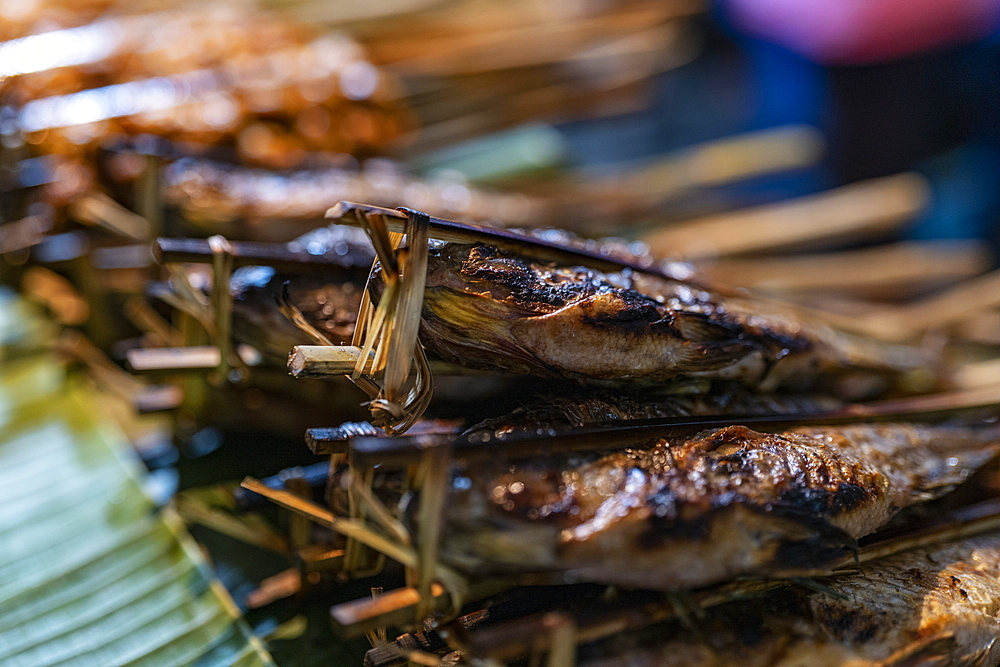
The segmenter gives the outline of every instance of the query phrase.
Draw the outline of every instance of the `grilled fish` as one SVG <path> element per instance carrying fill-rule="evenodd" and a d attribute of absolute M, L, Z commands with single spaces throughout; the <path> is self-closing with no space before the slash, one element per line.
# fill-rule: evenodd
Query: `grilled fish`
<path fill-rule="evenodd" d="M 233 333 L 235 341 L 252 345 L 262 353 L 264 361 L 274 367 L 285 368 L 289 349 L 296 345 L 317 343 L 282 314 L 279 304 L 285 298 L 302 313 L 307 322 L 333 342 L 349 342 L 354 331 L 356 316 L 364 290 L 363 283 L 351 277 L 289 276 L 277 274 L 267 267 L 245 267 L 237 270 L 230 287 L 233 297 Z"/>
<path fill-rule="evenodd" d="M 787 589 L 760 600 L 731 603 L 711 610 L 699 621 L 700 637 L 680 628 L 665 632 L 662 626 L 649 636 L 646 648 L 636 649 L 637 636 L 625 637 L 602 646 L 599 654 L 584 662 L 589 667 L 632 665 L 636 667 L 718 667 L 737 664 L 749 667 L 832 667 L 836 666 L 867 667 L 982 667 L 1000 664 L 1000 622 L 996 613 L 1000 605 L 1000 533 L 907 552 L 867 564 L 857 574 L 829 579 L 824 584 L 840 597 Z"/>
<path fill-rule="evenodd" d="M 442 358 L 468 366 L 597 383 L 667 383 L 679 377 L 734 380 L 765 392 L 780 387 L 800 388 L 814 384 L 816 378 L 849 373 L 841 392 L 853 398 L 883 390 L 893 375 L 929 366 L 925 353 L 903 346 L 878 345 L 818 324 L 810 324 L 796 314 L 748 298 L 708 291 L 693 283 L 637 271 L 606 273 L 578 266 L 554 266 L 480 244 L 433 243 L 430 252 L 420 340 Z M 376 292 L 380 287 L 377 271 L 371 284 Z"/>
<path fill-rule="evenodd" d="M 741 425 L 712 430 L 686 440 L 660 441 L 647 449 L 622 451 L 586 458 L 572 455 L 512 464 L 502 461 L 461 471 L 453 483 L 443 555 L 458 566 L 474 572 L 564 570 L 579 579 L 643 588 L 690 589 L 741 576 L 802 576 L 842 558 L 857 538 L 875 531 L 903 507 L 942 495 L 1000 450 L 1000 426 L 865 424 L 850 426 L 799 428 L 776 434 L 757 433 Z"/>

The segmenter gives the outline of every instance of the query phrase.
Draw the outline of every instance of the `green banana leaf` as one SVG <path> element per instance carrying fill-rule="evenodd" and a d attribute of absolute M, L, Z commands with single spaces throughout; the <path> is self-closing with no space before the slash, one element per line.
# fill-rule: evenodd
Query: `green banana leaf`
<path fill-rule="evenodd" d="M 55 339 L 59 329 L 55 323 L 41 315 L 41 309 L 25 301 L 10 289 L 0 285 L 0 362 L 13 356 L 40 349 Z"/>
<path fill-rule="evenodd" d="M 66 380 L 62 368 L 54 357 L 44 353 L 5 361 L 0 353 L 0 667 L 206 667 L 274 665 L 268 653 L 249 630 L 227 592 L 212 575 L 199 550 L 174 514 L 157 511 L 141 488 L 142 472 L 117 425 L 99 419 L 95 403 L 100 398 Z M 8 311 L 6 322 L 19 324 Z"/>

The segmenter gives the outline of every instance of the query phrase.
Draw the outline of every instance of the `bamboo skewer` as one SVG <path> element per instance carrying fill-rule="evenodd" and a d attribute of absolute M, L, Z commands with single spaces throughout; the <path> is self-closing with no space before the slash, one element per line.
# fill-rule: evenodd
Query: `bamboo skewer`
<path fill-rule="evenodd" d="M 267 498 L 282 507 L 305 517 L 372 549 L 396 561 L 405 566 L 419 571 L 421 567 L 421 554 L 408 544 L 402 544 L 375 531 L 362 520 L 338 518 L 331 511 L 317 504 L 280 489 L 273 489 L 251 477 L 247 477 L 241 483 L 242 487 Z M 433 576 L 448 592 L 453 608 L 457 610 L 463 593 L 468 588 L 464 578 L 438 563 L 433 563 Z"/>
<path fill-rule="evenodd" d="M 582 264 L 599 269 L 615 271 L 625 268 L 659 274 L 658 269 L 580 249 L 570 248 L 543 240 L 493 228 L 429 217 L 429 238 L 445 242 L 466 243 L 486 243 L 524 253 L 542 260 L 573 264 Z M 344 201 L 327 210 L 326 217 L 343 224 L 360 225 L 358 215 L 381 216 L 389 231 L 401 232 L 407 215 L 395 210 Z"/>
<path fill-rule="evenodd" d="M 69 206 L 69 213 L 77 220 L 87 224 L 98 225 L 114 233 L 131 239 L 135 241 L 148 241 L 151 235 L 152 227 L 148 220 L 128 210 L 103 193 L 97 192 L 92 192 L 77 199 Z"/>
<path fill-rule="evenodd" d="M 287 244 L 236 241 L 230 243 L 234 268 L 257 265 L 270 266 L 282 271 L 296 273 L 323 271 L 330 271 L 333 266 L 348 269 L 367 269 L 370 265 L 370 255 L 362 259 L 349 253 L 343 256 L 332 254 L 313 255 L 303 250 L 290 250 Z M 161 263 L 211 263 L 213 255 L 209 242 L 201 239 L 157 238 L 153 246 L 154 257 Z"/>
<path fill-rule="evenodd" d="M 737 423 L 765 431 L 791 428 L 796 426 L 841 424 L 862 421 L 917 420 L 937 421 L 951 417 L 960 410 L 1000 405 L 1000 383 L 956 391 L 851 405 L 843 409 L 825 413 L 759 417 L 733 417 L 675 418 L 628 421 L 602 427 L 572 429 L 542 436 L 531 433 L 512 433 L 486 442 L 474 436 L 436 435 L 407 436 L 394 438 L 359 436 L 351 439 L 350 446 L 353 457 L 367 465 L 380 464 L 406 465 L 418 461 L 426 447 L 450 442 L 455 460 L 470 461 L 501 457 L 517 458 L 531 456 L 541 451 L 552 453 L 556 452 L 583 451 L 613 447 L 641 446 L 657 439 L 688 436 L 707 429 L 722 428 Z"/>
<path fill-rule="evenodd" d="M 415 611 L 417 622 L 429 616 L 433 610 L 431 587 L 434 580 L 438 563 L 439 547 L 444 520 L 443 515 L 448 483 L 450 451 L 448 444 L 429 448 L 425 450 L 421 467 L 421 500 L 419 510 L 417 544 L 419 560 L 417 570 L 417 588 L 420 598 Z"/>
<path fill-rule="evenodd" d="M 350 375 L 358 364 L 362 350 L 356 346 L 295 346 L 290 354 L 287 367 L 294 378 L 303 378 L 326 377 L 340 375 Z"/>
<path fill-rule="evenodd" d="M 363 633 L 362 628 L 372 628 L 381 625 L 393 626 L 406 625 L 412 622 L 413 615 L 422 599 L 417 589 L 412 587 L 405 587 L 385 593 L 377 599 L 362 598 L 358 600 L 334 606 L 331 610 L 331 618 L 336 626 L 346 637 L 354 637 Z M 448 602 L 447 591 L 436 583 L 431 590 L 428 605 L 432 608 L 443 608 Z"/>
<path fill-rule="evenodd" d="M 232 343 L 231 333 L 232 317 L 232 296 L 229 287 L 233 266 L 232 244 L 222 235 L 214 235 L 207 240 L 212 254 L 212 271 L 213 277 L 212 304 L 214 319 L 214 339 L 219 351 L 219 359 L 218 370 L 220 377 L 228 379 L 231 360 L 230 355 Z"/>
<path fill-rule="evenodd" d="M 962 539 L 1000 529 L 1000 499 L 991 499 L 950 513 L 950 521 L 910 534 L 877 542 L 860 550 L 857 556 L 857 564 L 862 564 L 916 548 L 925 547 Z M 855 558 L 845 558 L 844 563 L 833 570 L 854 567 Z"/>
<path fill-rule="evenodd" d="M 473 72 L 477 73 L 557 63 L 572 59 L 576 53 L 619 36 L 626 36 L 673 19 L 679 15 L 675 5 L 645 5 L 633 10 L 590 18 L 518 25 L 497 26 L 491 30 L 480 30 L 464 35 L 449 34 L 437 39 L 422 38 L 417 45 L 396 40 L 386 44 L 386 49 L 393 47 L 397 49 L 396 54 L 382 53 L 381 58 L 391 57 L 395 61 L 391 67 L 398 74 L 418 74 L 453 75 Z M 400 58 L 401 48 L 417 48 L 422 53 Z"/>
<path fill-rule="evenodd" d="M 855 291 L 909 286 L 920 287 L 976 277 L 987 270 L 990 264 L 989 253 L 984 243 L 973 241 L 929 241 L 925 242 L 903 242 L 851 251 L 793 256 L 746 259 L 724 259 L 706 266 L 704 272 L 712 281 L 758 290 L 788 292 L 819 290 Z"/>
<path fill-rule="evenodd" d="M 928 186 L 923 177 L 913 173 L 904 174 L 855 183 L 832 190 L 769 205 L 706 217 L 648 233 L 642 238 L 649 246 L 654 256 L 692 259 L 747 253 L 883 232 L 897 228 L 925 206 L 929 196 Z"/>
<path fill-rule="evenodd" d="M 965 389 L 977 389 L 1000 384 L 1000 359 L 991 359 L 983 361 L 968 363 L 958 368 L 953 376 L 953 382 L 958 386 Z"/>
<path fill-rule="evenodd" d="M 1000 345 L 1000 311 L 994 309 L 983 312 L 978 312 L 968 318 L 964 318 L 957 323 L 954 334 L 966 340 L 987 345 Z"/>
<path fill-rule="evenodd" d="M 181 334 L 157 312 L 149 304 L 146 300 L 138 296 L 132 296 L 124 304 L 123 311 L 126 317 L 141 330 L 153 335 L 157 338 L 162 345 L 169 346 L 179 346 L 183 343 Z"/>
<path fill-rule="evenodd" d="M 36 215 L 30 215 L 20 219 L 0 225 L 0 255 L 26 250 L 42 242 L 52 227 L 52 220 L 48 217 Z"/>
<path fill-rule="evenodd" d="M 890 340 L 906 340 L 919 332 L 957 322 L 980 311 L 1000 306 L 1000 269 L 961 283 L 947 290 L 910 304 L 886 309 L 869 317 L 867 323 L 875 334 Z"/>
<path fill-rule="evenodd" d="M 181 371 L 207 371 L 218 367 L 221 360 L 221 353 L 218 347 L 213 345 L 166 348 L 143 348 L 128 350 L 126 354 L 126 360 L 130 370 L 136 373 L 168 372 Z"/>
<path fill-rule="evenodd" d="M 348 422 L 337 427 L 327 428 L 315 428 L 307 429 L 305 438 L 307 446 L 314 454 L 323 455 L 342 454 L 349 451 L 349 439 L 364 436 L 376 437 L 385 435 L 384 431 L 366 422 Z M 457 433 L 461 430 L 462 420 L 438 419 L 418 421 L 408 432 L 412 435 L 444 435 Z"/>
<path fill-rule="evenodd" d="M 695 145 L 658 159 L 646 166 L 605 183 L 597 182 L 597 187 L 608 187 L 620 197 L 622 189 L 629 197 L 643 200 L 655 200 L 664 199 L 698 187 L 708 187 L 770 173 L 804 167 L 815 163 L 823 154 L 823 137 L 814 127 L 802 125 L 790 125 L 740 134 Z"/>

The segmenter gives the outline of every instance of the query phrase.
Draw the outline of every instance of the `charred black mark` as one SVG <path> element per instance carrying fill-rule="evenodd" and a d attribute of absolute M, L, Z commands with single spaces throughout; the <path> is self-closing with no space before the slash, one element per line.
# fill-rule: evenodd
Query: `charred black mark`
<path fill-rule="evenodd" d="M 840 536 L 826 535 L 819 535 L 805 540 L 783 541 L 779 544 L 772 561 L 770 565 L 779 570 L 785 569 L 796 570 L 809 570 L 838 562 L 844 558 L 845 554 L 857 550 L 851 548 L 851 543 L 855 541 L 848 535 L 844 534 Z"/>
<path fill-rule="evenodd" d="M 715 512 L 708 512 L 692 519 L 679 519 L 675 507 L 673 512 L 661 516 L 654 513 L 649 517 L 646 528 L 638 537 L 638 546 L 643 549 L 652 550 L 661 548 L 670 541 L 679 540 L 699 541 L 707 538 L 710 533 Z"/>
<path fill-rule="evenodd" d="M 508 291 L 510 300 L 518 305 L 529 306 L 533 304 L 540 304 L 557 308 L 581 297 L 591 288 L 591 280 L 564 280 L 555 274 L 547 275 L 521 258 L 502 255 L 496 248 L 480 245 L 470 247 L 466 257 L 460 260 L 459 274 L 474 282 L 489 283 Z"/>
<path fill-rule="evenodd" d="M 968 599 L 968 595 L 967 591 L 960 587 L 961 581 L 957 576 L 951 575 L 950 578 L 952 586 L 956 589 L 959 594 L 964 599 Z"/>
<path fill-rule="evenodd" d="M 805 511 L 814 513 L 818 515 L 834 515 L 850 511 L 873 499 L 874 492 L 857 484 L 841 481 L 831 490 L 827 488 L 801 485 L 795 486 L 784 491 L 780 496 L 779 503 L 784 506 L 800 508 Z"/>
<path fill-rule="evenodd" d="M 850 607 L 840 604 L 821 604 L 818 613 L 820 619 L 832 634 L 844 642 L 862 644 L 872 641 L 877 635 L 880 628 L 885 625 L 885 612 L 877 612 L 862 608 Z"/>
<path fill-rule="evenodd" d="M 653 300 L 633 290 L 620 290 L 615 294 L 621 301 L 621 307 L 611 311 L 594 308 L 593 304 L 584 302 L 579 305 L 583 312 L 581 320 L 584 324 L 601 329 L 611 329 L 623 333 L 630 332 L 641 333 L 650 331 L 650 325 L 661 323 L 668 324 L 672 321 L 672 317 L 661 312 L 661 307 Z M 664 328 L 661 330 L 673 333 L 672 328 Z"/>

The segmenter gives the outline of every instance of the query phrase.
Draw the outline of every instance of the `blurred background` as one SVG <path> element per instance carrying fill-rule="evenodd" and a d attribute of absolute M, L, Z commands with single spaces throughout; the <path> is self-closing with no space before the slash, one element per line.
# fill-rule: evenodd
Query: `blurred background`
<path fill-rule="evenodd" d="M 624 236 L 653 243 L 655 257 L 708 260 L 781 247 L 844 248 L 874 240 L 976 239 L 991 254 L 997 241 L 997 25 L 1000 8 L 995 0 L 818 2 L 805 7 L 790 0 L 665 1 L 363 2 L 65 3 L 30 0 L 2 5 L 2 205 L 3 227 L 5 264 L 22 266 L 39 235 L 97 223 L 114 204 L 145 217 L 148 226 L 131 233 L 289 240 L 315 226 L 325 209 L 340 198 L 418 208 L 440 216 L 506 225 L 567 227 L 591 236 Z M 866 220 L 799 220 L 799 238 L 762 241 L 755 247 L 722 248 L 706 233 L 656 236 L 670 225 L 903 173 L 920 177 L 866 191 Z"/>
<path fill-rule="evenodd" d="M 159 237 L 274 243 L 300 264 L 310 255 L 337 266 L 333 274 L 292 285 L 290 297 L 330 339 L 349 339 L 372 253 L 359 236 L 325 225 L 324 212 L 340 200 L 416 208 L 441 217 L 505 227 L 561 228 L 587 238 L 591 248 L 627 250 L 678 275 L 798 302 L 887 340 L 932 341 L 943 333 L 965 341 L 971 358 L 995 357 L 1000 338 L 1000 56 L 1000 0 L 302 0 L 175 2 L 92 0 L 3 0 L 0 4 L 0 273 L 11 332 L 2 360 L 20 347 L 58 349 L 60 364 L 81 369 L 108 403 L 156 481 L 154 498 L 175 500 L 258 634 L 268 635 L 278 664 L 323 664 L 348 653 L 357 665 L 365 647 L 335 642 L 322 618 L 331 602 L 261 608 L 282 597 L 258 583 L 287 566 L 287 545 L 256 524 L 257 548 L 232 545 L 247 536 L 209 490 L 248 474 L 264 477 L 318 460 L 300 444 L 304 428 L 366 417 L 352 386 L 301 383 L 290 388 L 282 360 L 299 333 L 275 310 L 275 293 L 287 278 L 272 266 L 223 267 L 208 254 L 173 257 L 167 272 L 149 250 Z M 481 401 L 489 387 L 443 383 L 443 417 L 466 413 L 460 399 Z M 368 589 L 357 581 L 335 595 L 350 600 Z"/>

